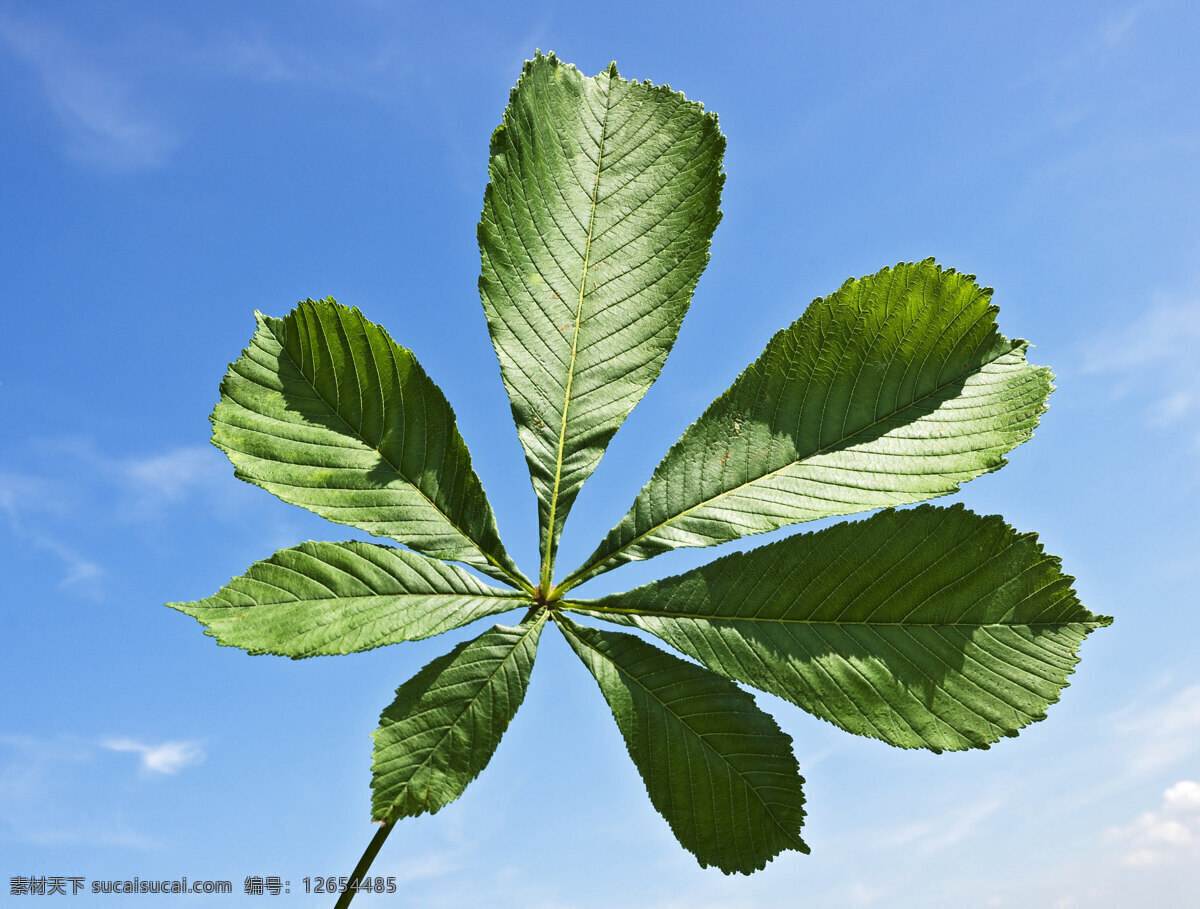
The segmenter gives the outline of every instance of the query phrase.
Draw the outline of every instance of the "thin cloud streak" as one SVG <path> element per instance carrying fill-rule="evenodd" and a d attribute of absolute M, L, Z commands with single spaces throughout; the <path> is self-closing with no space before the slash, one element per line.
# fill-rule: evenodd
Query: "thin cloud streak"
<path fill-rule="evenodd" d="M 232 75 L 238 75 L 265 82 L 289 82 L 305 78 L 303 72 L 295 63 L 295 55 L 285 54 L 260 36 L 251 37 L 234 36 L 210 48 L 209 57 L 216 61 L 219 67 Z"/>
<path fill-rule="evenodd" d="M 1200 340 L 1200 302 L 1178 302 L 1171 304 L 1162 303 L 1146 311 L 1133 324 L 1117 328 L 1112 328 L 1093 339 L 1085 351 L 1084 372 L 1095 374 L 1122 373 L 1187 358 Z"/>
<path fill-rule="evenodd" d="M 11 517 L 23 514 L 75 515 L 80 508 L 82 494 L 76 487 L 81 476 L 86 478 L 87 485 L 95 489 L 98 481 L 116 496 L 104 505 L 107 511 L 128 522 L 141 523 L 160 517 L 168 508 L 188 503 L 197 497 L 222 507 L 233 506 L 233 496 L 229 482 L 230 467 L 220 452 L 209 445 L 182 446 L 140 456 L 112 457 L 99 451 L 91 439 L 60 439 L 29 443 L 47 452 L 42 462 L 58 471 L 53 479 L 14 472 L 0 472 L 0 509 L 8 512 Z M 61 460 L 57 463 L 50 463 L 56 454 Z"/>
<path fill-rule="evenodd" d="M 105 504 L 105 512 L 131 524 L 147 524 L 159 520 L 168 508 L 186 503 L 205 492 L 207 502 L 228 502 L 228 471 L 219 452 L 207 446 L 180 447 L 160 454 L 112 460 L 98 453 L 90 443 L 71 442 L 56 446 L 71 456 L 76 465 L 58 475 L 78 479 L 80 462 L 113 490 L 116 499 Z M 54 531 L 64 518 L 76 529 L 88 497 L 70 481 L 4 471 L 0 472 L 0 526 L 6 524 L 11 535 L 27 548 L 48 553 L 63 566 L 56 586 L 94 600 L 103 599 L 105 568 Z"/>
<path fill-rule="evenodd" d="M 277 86 L 300 86 L 326 92 L 342 92 L 368 98 L 389 106 L 407 91 L 405 87 L 414 75 L 410 47 L 406 41 L 389 37 L 389 30 L 382 28 L 374 31 L 366 42 L 348 45 L 333 45 L 316 54 L 304 46 L 274 38 L 259 30 L 219 34 L 198 45 L 180 49 L 180 56 L 192 71 L 204 78 L 228 77 Z"/>
<path fill-rule="evenodd" d="M 96 786 L 96 742 L 73 737 L 46 739 L 26 735 L 0 734 L 0 832 L 7 841 L 33 844 L 40 847 L 85 846 L 146 850 L 162 847 L 160 842 L 129 828 L 116 811 L 107 817 L 99 816 L 82 805 L 76 790 L 81 785 Z"/>
<path fill-rule="evenodd" d="M 80 47 L 52 28 L 0 15 L 0 41 L 39 78 L 47 100 L 67 136 L 66 152 L 70 156 L 114 171 L 133 171 L 164 166 L 178 140 L 166 126 L 138 107 L 127 84 L 115 75 L 89 63 Z"/>
<path fill-rule="evenodd" d="M 10 473 L 0 473 L 0 509 L 12 535 L 36 549 L 49 553 L 63 564 L 64 573 L 57 582 L 58 587 L 81 593 L 91 599 L 102 599 L 101 583 L 104 573 L 102 567 L 69 545 L 41 530 L 29 527 L 23 519 L 19 505 L 22 500 L 32 500 L 39 492 L 45 493 L 47 485 L 37 479 Z"/>
<path fill-rule="evenodd" d="M 1108 16 L 1094 25 L 1090 32 L 1069 51 L 1059 49 L 1041 65 L 1024 74 L 1019 84 L 1042 82 L 1057 87 L 1066 80 L 1081 73 L 1101 68 L 1105 63 L 1133 32 L 1135 27 L 1146 11 L 1147 4 L 1138 4 L 1123 12 Z"/>
<path fill-rule="evenodd" d="M 143 518 L 157 513 L 167 506 L 179 504 L 201 491 L 208 491 L 215 494 L 228 485 L 230 471 L 228 461 L 212 446 L 187 446 L 172 449 L 162 454 L 102 462 L 103 466 L 126 487 L 128 516 Z"/>
<path fill-rule="evenodd" d="M 81 554 L 69 546 L 53 538 L 35 531 L 26 531 L 23 535 L 36 547 L 52 554 L 64 564 L 65 573 L 57 583 L 60 588 L 78 590 L 93 599 L 102 599 L 102 590 L 101 583 L 104 573 L 102 566 Z"/>
<path fill-rule="evenodd" d="M 1158 705 L 1124 710 L 1115 719 L 1114 727 L 1119 739 L 1129 743 L 1126 759 L 1129 771 L 1136 776 L 1142 776 L 1168 768 L 1200 754 L 1200 684 L 1192 684 Z"/>
<path fill-rule="evenodd" d="M 1112 392 L 1117 399 L 1138 398 L 1143 399 L 1142 418 L 1146 424 L 1159 429 L 1190 426 L 1200 408 L 1200 375 L 1194 367 L 1200 352 L 1200 301 L 1187 300 L 1159 304 L 1147 310 L 1131 324 L 1120 328 L 1112 327 L 1094 336 L 1084 346 L 1081 371 L 1086 374 L 1109 377 L 1112 382 Z"/>
<path fill-rule="evenodd" d="M 941 852 L 957 845 L 969 837 L 975 829 L 1005 804 L 1003 799 L 993 798 L 934 817 L 881 834 L 879 841 L 883 846 L 891 848 L 899 847 L 928 855 Z"/>

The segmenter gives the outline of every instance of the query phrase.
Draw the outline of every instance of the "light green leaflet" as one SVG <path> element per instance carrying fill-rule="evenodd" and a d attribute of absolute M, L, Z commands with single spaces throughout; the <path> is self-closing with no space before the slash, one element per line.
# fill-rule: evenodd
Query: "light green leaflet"
<path fill-rule="evenodd" d="M 1043 717 L 1077 662 L 1077 647 L 1089 632 L 1112 621 L 1083 609 L 1055 557 L 1046 555 L 1032 534 L 1018 534 L 998 516 L 980 517 L 962 508 L 922 506 L 905 512 L 886 511 L 858 523 L 846 523 L 722 558 L 693 571 L 589 603 L 566 603 L 567 608 L 650 631 L 714 671 L 777 695 L 849 731 L 882 739 L 895 746 L 953 750 L 985 746 Z"/>
<path fill-rule="evenodd" d="M 1057 558 L 997 516 L 981 517 L 960 506 L 893 508 L 956 492 L 961 483 L 1003 466 L 1005 454 L 1031 437 L 1052 388 L 1050 370 L 1025 362 L 1026 343 L 1000 334 L 990 290 L 930 260 L 899 265 L 847 282 L 782 331 L 667 453 L 626 514 L 582 565 L 555 583 L 557 543 L 572 503 L 618 428 L 663 368 L 708 257 L 723 181 L 723 139 L 713 115 L 668 88 L 621 80 L 614 65 L 593 78 L 540 53 L 527 63 L 493 139 L 479 240 L 483 307 L 538 501 L 541 564 L 532 583 L 509 557 L 449 404 L 412 355 L 356 309 L 309 299 L 282 319 L 258 315 L 258 330 L 226 376 L 213 417 L 213 441 L 227 453 L 240 477 L 319 515 L 407 545 L 409 550 L 359 542 L 309 542 L 275 553 L 203 600 L 169 605 L 198 619 L 221 645 L 296 658 L 349 653 L 432 636 L 515 610 L 517 625 L 495 625 L 434 660 L 398 688 L 374 735 L 372 817 L 382 823 L 350 878 L 363 880 L 393 826 L 402 818 L 436 812 L 459 797 L 489 762 L 525 696 L 543 628 L 554 623 L 599 685 L 657 812 L 701 865 L 750 874 L 786 850 L 805 852 L 803 779 L 788 736 L 737 682 L 775 694 L 853 733 L 928 751 L 984 748 L 1042 718 L 1066 685 L 1084 637 L 1111 620 L 1083 608 Z M 591 601 L 566 594 L 599 573 L 676 548 L 713 545 L 819 518 L 882 509 L 878 514 L 720 558 L 684 574 Z M 568 613 L 650 632 L 698 663 L 687 662 L 631 635 L 577 626 Z M 459 562 L 508 586 L 499 590 L 451 562 Z"/>
<path fill-rule="evenodd" d="M 488 185 L 478 234 L 482 257 L 481 296 L 539 504 L 543 589 L 548 591 L 559 534 L 576 495 L 625 417 L 659 375 L 707 260 L 710 239 L 718 221 L 724 141 L 714 116 L 670 89 L 619 79 L 615 65 L 591 79 L 552 56 L 538 56 L 527 63 L 491 144 Z"/>
<path fill-rule="evenodd" d="M 522 594 L 488 587 L 458 567 L 411 552 L 358 542 L 335 543 L 308 542 L 253 565 L 243 577 L 235 578 L 212 597 L 192 603 L 167 604 L 200 620 L 221 645 L 240 647 L 251 653 L 269 653 L 297 658 L 358 652 L 393 643 L 426 638 L 492 615 L 531 604 Z"/>
<path fill-rule="evenodd" d="M 221 399 L 212 415 L 213 440 L 237 467 L 237 476 L 333 521 L 358 527 L 372 534 L 392 537 L 431 556 L 462 561 L 510 584 L 525 580 L 500 543 L 493 515 L 445 397 L 407 349 L 395 344 L 381 327 L 365 320 L 361 313 L 333 302 L 308 300 L 282 320 L 258 315 L 258 330 L 240 359 L 231 365 L 221 387 Z"/>
<path fill-rule="evenodd" d="M 542 610 L 529 622 L 517 627 L 496 626 L 438 658 L 398 689 L 395 701 L 383 711 L 379 728 L 374 734 L 373 787 L 373 816 L 385 821 L 437 811 L 459 796 L 490 760 L 502 736 L 524 698 L 546 614 Z"/>
<path fill-rule="evenodd" d="M 1029 438 L 1051 390 L 1049 370 L 1025 363 L 1025 341 L 1008 341 L 996 330 L 989 292 L 967 277 L 927 262 L 897 266 L 846 284 L 832 296 L 814 301 L 801 318 L 772 338 L 763 354 L 717 399 L 670 450 L 628 512 L 587 561 L 564 585 L 568 587 L 617 565 L 679 547 L 706 546 L 808 520 L 914 502 L 954 492 L 960 483 L 1004 465 L 1003 454 Z"/>

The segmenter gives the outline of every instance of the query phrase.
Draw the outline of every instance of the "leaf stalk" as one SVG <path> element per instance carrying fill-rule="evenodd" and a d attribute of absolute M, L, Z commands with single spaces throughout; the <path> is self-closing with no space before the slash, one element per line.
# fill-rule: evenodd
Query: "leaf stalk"
<path fill-rule="evenodd" d="M 385 821 L 372 838 L 355 867 L 350 877 L 350 883 L 340 896 L 335 905 L 334 909 L 348 909 L 353 898 L 357 891 L 357 885 L 367 874 L 375 858 L 395 824 Z"/>

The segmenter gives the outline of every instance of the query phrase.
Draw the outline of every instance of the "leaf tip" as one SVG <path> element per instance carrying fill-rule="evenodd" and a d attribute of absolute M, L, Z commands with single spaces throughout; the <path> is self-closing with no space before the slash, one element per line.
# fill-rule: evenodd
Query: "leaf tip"
<path fill-rule="evenodd" d="M 181 602 L 167 602 L 163 604 L 164 607 L 169 608 L 191 616 L 186 607 L 192 605 L 192 603 L 179 601 Z"/>

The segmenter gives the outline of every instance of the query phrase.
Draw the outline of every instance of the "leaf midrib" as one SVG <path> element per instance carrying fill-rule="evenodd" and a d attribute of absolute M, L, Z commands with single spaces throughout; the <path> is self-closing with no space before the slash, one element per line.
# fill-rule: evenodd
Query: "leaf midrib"
<path fill-rule="evenodd" d="M 565 591 L 603 572 L 606 564 L 657 531 L 685 517 L 693 511 L 705 507 L 726 497 L 791 469 L 801 464 L 834 450 L 846 449 L 855 438 L 880 424 L 891 420 L 964 379 L 977 375 L 986 367 L 1021 347 L 1026 343 L 1020 339 L 1010 342 L 1010 347 L 991 359 L 984 361 L 975 369 L 960 376 L 954 381 L 939 385 L 920 397 L 913 399 L 903 407 L 888 413 L 859 428 L 852 433 L 814 450 L 803 457 L 777 468 L 761 474 L 743 483 L 720 492 L 672 515 L 668 519 L 658 522 L 609 553 L 603 555 L 596 561 L 587 563 L 564 580 L 558 589 Z"/>
<path fill-rule="evenodd" d="M 592 194 L 589 210 L 588 226 L 573 329 L 571 353 L 569 360 L 555 464 L 554 479 L 546 532 L 546 551 L 543 555 L 543 563 L 540 580 L 542 591 L 550 591 L 557 546 L 556 517 L 560 488 L 569 409 L 578 352 L 578 342 L 590 263 L 590 254 L 593 242 L 600 181 L 612 92 L 612 80 L 610 76 L 606 78 L 604 115 L 601 126 Z"/>
<path fill-rule="evenodd" d="M 257 607 L 268 606 L 280 609 L 307 607 L 329 604 L 334 605 L 351 605 L 371 600 L 400 600 L 415 599 L 436 604 L 446 601 L 468 599 L 472 600 L 493 601 L 516 600 L 529 601 L 528 595 L 521 591 L 514 591 L 510 593 L 505 592 L 490 594 L 464 593 L 419 593 L 413 592 L 378 594 L 368 594 L 314 598 L 300 598 L 274 601 L 258 600 L 251 605 L 227 604 L 205 606 L 201 608 L 214 610 L 235 609 L 247 610 Z"/>
<path fill-rule="evenodd" d="M 643 609 L 631 607 L 624 608 L 591 606 L 581 601 L 562 601 L 562 607 L 583 614 L 602 616 L 606 614 L 651 618 L 754 624 L 772 624 L 869 628 L 877 627 L 906 629 L 913 628 L 1008 628 L 1059 629 L 1073 625 L 1101 627 L 1099 622 L 1083 620 L 1052 622 L 890 622 L 872 621 L 852 622 L 829 620 L 797 619 L 782 617 L 754 617 L 726 616 L 691 612 L 685 613 Z"/>

